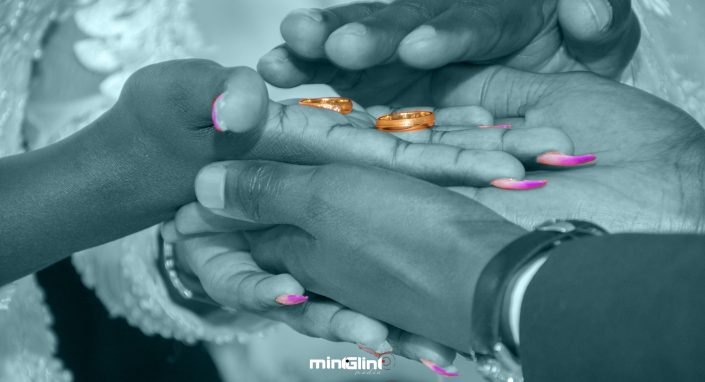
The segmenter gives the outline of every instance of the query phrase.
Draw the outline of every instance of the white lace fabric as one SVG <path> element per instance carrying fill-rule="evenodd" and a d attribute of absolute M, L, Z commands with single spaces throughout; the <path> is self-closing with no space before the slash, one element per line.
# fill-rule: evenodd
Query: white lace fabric
<path fill-rule="evenodd" d="M 58 16 L 61 10 L 58 3 L 42 0 L 23 0 L 0 2 L 0 67 L 2 71 L 0 78 L 0 156 L 17 154 L 24 150 L 24 142 L 22 134 L 22 125 L 27 98 L 32 61 L 40 55 L 40 42 L 49 23 Z M 29 276 L 0 288 L 0 381 L 24 382 L 67 381 L 72 377 L 53 356 L 56 346 L 56 340 L 49 328 L 52 319 L 43 301 L 43 295 L 33 276 Z"/>

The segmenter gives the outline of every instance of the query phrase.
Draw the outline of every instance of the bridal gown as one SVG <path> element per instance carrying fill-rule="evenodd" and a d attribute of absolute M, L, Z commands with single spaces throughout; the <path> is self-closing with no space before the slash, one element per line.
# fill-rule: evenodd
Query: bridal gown
<path fill-rule="evenodd" d="M 254 66 L 256 58 L 276 43 L 277 24 L 287 7 L 326 6 L 327 1 L 276 2 L 283 8 L 271 15 L 272 8 L 257 2 L 211 0 L 206 3 L 213 7 L 238 5 L 238 21 L 246 31 L 267 30 L 270 37 L 259 40 L 245 33 L 225 35 L 204 21 L 224 12 L 197 9 L 187 0 L 104 0 L 86 1 L 0 0 L 0 157 L 45 146 L 74 132 L 91 121 L 112 105 L 127 77 L 141 66 L 165 60 L 193 56 L 212 58 L 224 63 Z M 272 358 L 290 356 L 291 351 L 275 349 L 277 339 L 266 335 L 271 323 L 245 315 L 235 315 L 226 323 L 212 324 L 171 303 L 154 265 L 157 231 L 152 228 L 123 239 L 74 255 L 74 262 L 86 285 L 95 290 L 112 315 L 124 318 L 147 334 L 156 334 L 189 342 L 204 340 L 215 344 L 242 343 L 269 344 L 263 354 L 270 357 L 266 365 L 269 380 L 310 380 L 296 374 L 291 367 L 276 369 L 287 362 L 271 362 Z M 705 3 L 698 1 L 636 0 L 632 3 L 642 22 L 643 38 L 634 60 L 624 73 L 623 81 L 655 94 L 685 109 L 701 123 L 705 123 L 705 90 L 703 86 L 705 49 L 698 44 L 705 28 L 700 21 L 705 12 Z M 53 356 L 56 340 L 49 328 L 51 319 L 33 275 L 0 288 L 0 381 L 69 381 L 71 376 Z M 28 104 L 32 64 L 42 58 L 41 41 L 50 23 L 70 18 L 87 37 L 73 44 L 74 54 L 85 68 L 105 76 L 96 94 L 80 99 Z M 232 363 L 244 368 L 249 366 L 227 358 L 230 352 L 215 353 L 221 364 Z M 252 22 L 266 16 L 272 20 L 267 24 Z M 261 12 L 257 17 L 244 17 L 248 12 Z M 273 99 L 284 95 L 273 91 Z M 277 372 L 288 377 L 277 379 Z M 244 369 L 233 372 L 248 374 Z M 289 333 L 288 338 L 299 338 Z"/>

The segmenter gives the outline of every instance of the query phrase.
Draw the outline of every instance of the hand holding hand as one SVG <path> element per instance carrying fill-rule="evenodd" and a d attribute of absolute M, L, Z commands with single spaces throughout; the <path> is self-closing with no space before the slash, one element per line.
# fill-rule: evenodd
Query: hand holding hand
<path fill-rule="evenodd" d="M 420 180 L 385 170 L 347 165 L 299 166 L 270 162 L 236 161 L 213 164 L 202 171 L 197 181 L 197 192 L 201 203 L 219 214 L 261 224 L 278 224 L 274 228 L 246 232 L 254 260 L 269 271 L 290 273 L 308 289 L 405 330 L 423 335 L 457 349 L 468 350 L 471 303 L 475 282 L 484 265 L 502 248 L 525 232 L 488 209 L 462 196 Z M 222 184 L 223 193 L 217 196 L 208 190 L 216 182 Z"/>
<path fill-rule="evenodd" d="M 452 365 L 456 352 L 427 339 L 384 324 L 321 296 L 309 294 L 304 296 L 304 288 L 289 274 L 270 274 L 260 268 L 249 253 L 249 244 L 239 230 L 264 228 L 262 225 L 235 220 L 214 214 L 197 203 L 192 203 L 179 210 L 175 220 L 162 226 L 162 235 L 166 240 L 174 243 L 177 262 L 181 264 L 179 269 L 197 278 L 201 283 L 206 293 L 216 302 L 241 314 L 254 314 L 284 323 L 300 333 L 314 337 L 357 344 L 360 349 L 378 357 L 391 352 L 397 355 L 435 365 L 450 374 L 457 373 L 457 369 Z"/>

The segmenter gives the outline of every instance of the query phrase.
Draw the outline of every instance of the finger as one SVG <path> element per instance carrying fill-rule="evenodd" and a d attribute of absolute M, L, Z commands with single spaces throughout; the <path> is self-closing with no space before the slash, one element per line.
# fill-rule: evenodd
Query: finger
<path fill-rule="evenodd" d="M 354 343 L 381 353 L 392 352 L 392 348 L 386 339 L 388 332 L 386 326 L 380 322 L 364 315 L 350 310 L 335 302 L 318 296 L 312 296 L 307 303 L 297 306 L 293 306 L 286 309 L 271 310 L 262 314 L 268 318 L 283 322 L 295 330 L 305 335 L 325 339 L 330 341 Z"/>
<path fill-rule="evenodd" d="M 230 77 L 239 73 L 242 68 L 227 68 L 211 61 L 199 59 L 182 59 L 147 66 L 134 73 L 125 84 L 118 105 L 124 102 L 129 102 L 130 112 L 138 115 L 143 107 L 145 116 L 157 114 L 163 125 L 172 128 L 181 126 L 190 129 L 197 127 L 212 127 L 211 112 L 212 102 L 224 89 Z M 173 81 L 176 77 L 183 81 Z M 170 112 L 159 112 L 166 109 Z"/>
<path fill-rule="evenodd" d="M 269 100 L 266 84 L 259 74 L 250 68 L 243 67 L 234 69 L 227 83 L 225 91 L 214 100 L 212 107 L 212 121 L 217 131 L 228 132 L 217 140 L 218 148 L 223 158 L 232 158 L 234 152 L 245 152 L 258 141 L 262 132 L 262 128 L 267 116 Z"/>
<path fill-rule="evenodd" d="M 183 252 L 182 256 L 194 274 L 198 277 L 209 296 L 219 303 L 232 308 L 251 311 L 262 311 L 285 305 L 291 305 L 303 303 L 307 298 L 303 296 L 304 288 L 288 274 L 272 275 L 261 270 L 254 261 L 248 252 L 235 250 L 241 245 L 239 235 L 219 235 L 206 238 L 197 238 L 189 240 L 183 243 Z"/>
<path fill-rule="evenodd" d="M 235 219 L 217 214 L 196 202 L 180 207 L 173 221 L 163 224 L 162 229 L 162 235 L 167 242 L 171 242 L 205 234 L 233 232 L 237 231 L 252 230 L 267 228 L 269 226 Z"/>
<path fill-rule="evenodd" d="M 456 355 L 456 351 L 432 341 L 424 337 L 403 331 L 397 328 L 389 328 L 389 334 L 388 341 L 394 349 L 394 353 L 409 359 L 421 362 L 435 372 L 440 373 L 445 372 L 445 376 L 458 376 L 458 369 L 453 365 Z"/>
<path fill-rule="evenodd" d="M 432 85 L 432 90 L 436 96 L 434 100 L 437 107 L 450 107 L 466 105 L 478 105 L 486 109 L 497 118 L 525 117 L 526 111 L 542 102 L 549 102 L 554 92 L 548 90 L 555 90 L 554 85 L 560 83 L 560 79 L 569 75 L 536 74 L 499 66 L 483 67 L 472 67 L 464 65 L 454 65 L 438 71 Z M 572 73 L 573 82 L 584 80 L 586 75 L 582 77 Z"/>
<path fill-rule="evenodd" d="M 343 116 L 327 111 L 307 108 L 295 107 L 281 110 L 274 121 L 285 123 L 286 127 L 270 126 L 265 133 L 268 146 L 262 146 L 266 151 L 256 149 L 249 152 L 243 159 L 258 158 L 291 163 L 309 164 L 346 163 L 374 166 L 400 172 L 438 184 L 488 185 L 492 180 L 503 177 L 522 178 L 524 174 L 524 169 L 516 158 L 503 152 L 478 150 L 469 150 L 447 146 L 405 142 L 388 133 L 373 129 L 356 129 L 352 123 Z M 284 150 L 271 151 L 272 147 L 283 147 Z M 305 150 L 292 150 L 295 148 L 305 148 Z"/>
<path fill-rule="evenodd" d="M 441 0 L 432 1 L 418 0 L 397 0 L 367 17 L 346 25 L 333 32 L 326 42 L 325 47 L 328 58 L 341 67 L 353 70 L 359 70 L 368 68 L 388 61 L 394 57 L 399 44 L 406 35 L 422 23 L 446 9 L 449 1 Z"/>
<path fill-rule="evenodd" d="M 331 33 L 342 26 L 350 22 L 367 17 L 386 5 L 379 3 L 356 3 L 325 9 L 298 9 L 288 14 L 281 23 L 280 29 L 283 39 L 298 56 L 309 59 L 325 58 L 325 43 Z"/>
<path fill-rule="evenodd" d="M 291 88 L 305 84 L 328 84 L 335 88 L 342 87 L 344 88 L 356 82 L 359 77 L 360 73 L 342 70 L 325 61 L 309 61 L 295 56 L 287 46 L 280 46 L 265 54 L 258 62 L 257 69 L 268 83 L 281 88 Z"/>
<path fill-rule="evenodd" d="M 592 71 L 605 76 L 616 77 L 630 61 L 638 45 L 640 37 L 640 28 L 638 20 L 632 9 L 630 0 L 560 0 L 558 4 L 558 13 L 559 21 L 569 52 Z"/>
<path fill-rule="evenodd" d="M 449 145 L 465 149 L 501 151 L 511 154 L 527 166 L 536 166 L 538 157 L 549 152 L 554 152 L 569 155 L 573 153 L 573 144 L 570 138 L 560 129 L 547 127 L 539 127 L 528 129 L 494 128 L 481 128 L 473 127 L 454 130 L 431 129 L 415 132 L 397 134 L 400 138 L 411 142 Z"/>
<path fill-rule="evenodd" d="M 505 56 L 526 45 L 539 31 L 542 25 L 543 18 L 541 2 L 513 2 L 509 7 L 501 1 L 467 1 L 459 2 L 435 18 L 428 20 L 405 37 L 399 47 L 399 55 L 402 61 L 411 66 L 424 69 L 438 68 L 452 62 L 469 61 L 484 61 Z"/>
<path fill-rule="evenodd" d="M 369 128 L 375 125 L 375 119 L 366 111 L 364 107 L 352 100 L 353 108 L 352 112 L 345 114 L 345 118 L 356 128 Z M 301 99 L 286 99 L 288 100 L 278 101 L 278 103 L 287 106 L 301 106 L 299 103 Z"/>
<path fill-rule="evenodd" d="M 453 107 L 436 109 L 434 110 L 436 123 L 437 126 L 492 126 L 494 123 L 494 116 L 487 110 L 479 106 L 461 106 L 459 107 Z"/>

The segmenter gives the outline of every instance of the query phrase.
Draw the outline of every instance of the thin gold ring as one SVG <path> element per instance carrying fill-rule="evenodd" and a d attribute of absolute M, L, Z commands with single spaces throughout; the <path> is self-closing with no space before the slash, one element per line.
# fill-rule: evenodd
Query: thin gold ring
<path fill-rule="evenodd" d="M 409 132 L 432 128 L 435 123 L 435 116 L 433 112 L 429 111 L 406 111 L 402 112 L 396 112 L 384 115 L 378 118 L 376 122 L 376 128 L 382 131 L 391 132 Z"/>
<path fill-rule="evenodd" d="M 298 103 L 299 105 L 324 109 L 334 111 L 344 115 L 353 112 L 353 104 L 351 99 L 342 97 L 329 97 L 327 98 L 308 98 L 300 99 Z"/>

